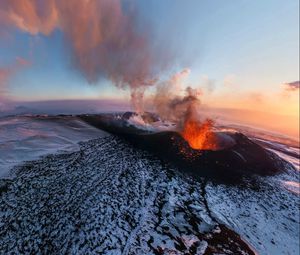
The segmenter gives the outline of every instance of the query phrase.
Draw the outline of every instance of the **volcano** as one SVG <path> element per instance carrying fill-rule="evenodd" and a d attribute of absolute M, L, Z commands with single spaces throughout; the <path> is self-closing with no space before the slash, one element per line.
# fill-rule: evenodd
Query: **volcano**
<path fill-rule="evenodd" d="M 117 114 L 84 115 L 80 117 L 67 115 L 51 116 L 22 116 L 10 117 L 0 120 L 0 125 L 3 134 L 0 138 L 0 160 L 2 169 L 10 155 L 28 160 L 14 165 L 12 178 L 0 180 L 0 250 L 0 254 L 62 254 L 110 254 L 295 254 L 299 254 L 299 200 L 293 185 L 299 183 L 299 173 L 297 169 L 289 169 L 281 158 L 276 157 L 253 142 L 257 133 L 242 129 L 248 137 L 239 133 L 215 132 L 219 142 L 217 150 L 194 150 L 183 137 L 181 132 L 171 131 L 172 125 L 164 126 L 169 131 L 159 132 L 158 123 L 162 127 L 164 123 L 148 116 L 115 113 Z M 265 141 L 273 145 L 270 149 L 295 166 L 294 162 L 298 162 L 297 148 L 292 145 L 285 147 L 274 138 Z M 237 179 L 242 176 L 256 174 L 273 176 L 255 176 Z M 265 160 L 272 166 L 279 167 L 270 172 Z M 282 174 L 272 175 L 280 170 L 285 170 Z M 51 149 L 54 147 L 61 149 L 57 153 Z M 214 131 L 222 129 L 216 126 Z M 74 142 L 71 148 L 69 140 Z M 99 128 L 94 128 L 86 121 Z M 282 169 L 275 164 L 282 164 Z M 154 123 L 145 121 L 153 119 Z M 99 130 L 104 129 L 113 134 Z M 15 140 L 11 141 L 13 132 Z M 233 179 L 238 181 L 230 184 Z"/>
<path fill-rule="evenodd" d="M 219 150 L 203 150 L 193 149 L 180 133 L 175 131 L 159 131 L 148 129 L 142 129 L 135 125 L 129 123 L 128 120 L 135 113 L 126 113 L 122 115 L 113 115 L 109 114 L 97 115 L 84 115 L 78 116 L 83 120 L 89 124 L 125 139 L 129 143 L 141 149 L 143 149 L 155 154 L 160 158 L 169 162 L 179 167 L 182 171 L 190 173 L 195 176 L 208 177 L 221 180 L 235 180 L 245 176 L 249 176 L 257 174 L 263 176 L 276 174 L 282 171 L 288 163 L 272 152 L 265 149 L 261 146 L 250 139 L 242 133 L 216 132 L 213 134 L 218 138 Z M 147 118 L 149 119 L 149 114 L 146 114 Z"/>

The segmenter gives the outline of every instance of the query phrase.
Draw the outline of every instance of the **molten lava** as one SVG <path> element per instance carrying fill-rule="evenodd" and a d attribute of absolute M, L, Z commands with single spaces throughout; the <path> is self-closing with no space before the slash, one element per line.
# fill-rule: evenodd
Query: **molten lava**
<path fill-rule="evenodd" d="M 212 130 L 213 126 L 213 121 L 209 119 L 203 122 L 200 122 L 196 120 L 191 119 L 187 119 L 184 124 L 184 125 L 183 129 L 181 133 L 183 137 L 188 143 L 191 148 L 198 150 L 218 150 L 219 148 L 216 135 L 215 134 Z"/>

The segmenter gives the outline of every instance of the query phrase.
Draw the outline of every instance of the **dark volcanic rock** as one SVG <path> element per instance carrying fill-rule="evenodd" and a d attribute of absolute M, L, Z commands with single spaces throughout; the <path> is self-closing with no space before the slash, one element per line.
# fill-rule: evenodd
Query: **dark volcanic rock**
<path fill-rule="evenodd" d="M 111 136 L 104 138 L 82 143 L 79 151 L 73 153 L 50 156 L 38 161 L 30 162 L 19 168 L 14 179 L 7 184 L 0 197 L 0 254 L 127 254 L 153 254 L 254 254 L 247 243 L 242 240 L 238 234 L 219 223 L 211 214 L 205 198 L 204 182 L 180 175 L 176 170 L 162 164 L 158 159 L 143 151 L 135 149 L 121 139 Z"/>
<path fill-rule="evenodd" d="M 172 162 L 172 152 L 168 160 L 161 160 L 152 153 L 171 145 L 168 137 L 174 135 L 173 143 L 184 141 L 176 133 L 156 134 L 166 137 L 157 139 L 152 135 L 133 146 L 137 134 L 135 129 L 122 121 L 111 121 L 111 116 L 101 116 L 103 123 L 99 122 L 99 118 L 86 118 L 94 121 L 95 125 L 110 127 L 119 132 L 127 130 L 119 136 L 109 135 L 103 138 L 80 143 L 77 151 L 48 156 L 39 160 L 25 163 L 14 170 L 15 176 L 0 182 L 0 254 L 132 254 L 177 254 L 254 254 L 253 249 L 257 250 L 257 254 L 299 254 L 299 197 L 286 188 L 287 183 L 299 183 L 299 172 L 291 170 L 275 176 L 265 177 L 245 178 L 245 182 L 229 185 L 191 176 L 182 172 L 186 167 L 186 159 L 180 159 L 183 167 L 177 167 L 167 162 Z M 150 134 L 142 130 L 137 130 L 142 137 Z M 154 147 L 144 147 L 142 141 L 151 145 L 151 138 Z M 241 135 L 241 144 L 250 142 Z"/>
<path fill-rule="evenodd" d="M 232 140 L 236 143 L 232 146 L 218 151 L 200 150 L 195 150 L 191 148 L 181 135 L 176 132 L 169 131 L 156 133 L 146 131 L 127 124 L 126 120 L 113 118 L 110 116 L 86 115 L 80 117 L 85 121 L 96 127 L 103 129 L 109 132 L 120 136 L 139 148 L 145 149 L 154 153 L 161 158 L 173 163 L 180 167 L 183 171 L 188 171 L 196 175 L 226 180 L 227 179 L 234 180 L 234 179 L 255 174 L 264 175 L 273 175 L 285 169 L 288 163 L 273 153 L 265 149 L 261 146 L 249 139 L 244 135 L 240 133 L 219 133 L 219 134 Z"/>

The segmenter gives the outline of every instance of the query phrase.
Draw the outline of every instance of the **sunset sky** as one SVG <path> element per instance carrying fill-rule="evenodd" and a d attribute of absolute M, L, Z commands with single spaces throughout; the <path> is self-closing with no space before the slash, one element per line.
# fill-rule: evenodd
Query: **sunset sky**
<path fill-rule="evenodd" d="M 161 79 L 188 67 L 192 71 L 185 82 L 193 87 L 200 87 L 203 91 L 203 103 L 215 107 L 259 110 L 265 112 L 295 116 L 299 115 L 299 0 L 270 0 L 258 1 L 242 0 L 216 1 L 146 0 L 144 1 L 122 1 L 122 8 L 133 8 L 140 31 L 144 31 L 151 40 L 151 44 L 161 44 L 166 49 L 171 49 L 172 58 L 171 63 L 159 74 Z M 14 2 L 25 4 L 26 0 L 14 1 L 0 0 L 0 7 L 0 73 L 0 100 L 27 101 L 34 101 L 64 99 L 129 99 L 129 89 L 119 89 L 104 75 L 91 82 L 74 65 L 69 44 L 64 41 L 64 33 L 58 24 L 45 33 L 42 28 L 26 27 L 29 11 L 25 17 L 11 16 Z M 43 12 L 50 12 L 47 6 L 42 6 Z M 41 6 L 43 1 L 35 1 Z M 128 56 L 128 62 L 132 61 Z"/>

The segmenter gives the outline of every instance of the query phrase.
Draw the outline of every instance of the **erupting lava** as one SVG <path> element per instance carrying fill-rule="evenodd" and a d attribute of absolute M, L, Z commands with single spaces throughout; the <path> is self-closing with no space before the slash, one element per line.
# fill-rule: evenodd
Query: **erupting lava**
<path fill-rule="evenodd" d="M 202 123 L 196 120 L 188 118 L 184 123 L 184 125 L 183 129 L 181 133 L 183 137 L 188 143 L 191 148 L 199 150 L 218 150 L 219 148 L 216 135 L 215 134 L 212 130 L 213 126 L 213 121 L 209 119 L 208 119 L 203 122 Z"/>
<path fill-rule="evenodd" d="M 197 150 L 212 150 L 214 151 L 222 149 L 222 141 L 220 141 L 220 136 L 213 131 L 213 127 L 214 123 L 211 119 L 201 120 L 201 102 L 200 98 L 203 94 L 202 89 L 189 86 L 187 86 L 182 90 L 183 81 L 190 73 L 190 69 L 186 68 L 180 72 L 173 75 L 170 79 L 160 83 L 157 87 L 157 89 L 154 100 L 154 104 L 156 112 L 162 120 L 167 120 L 175 124 L 178 132 L 188 143 L 191 148 Z"/>

